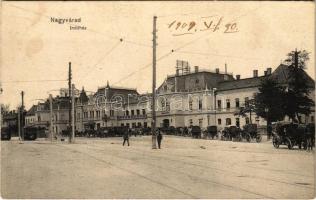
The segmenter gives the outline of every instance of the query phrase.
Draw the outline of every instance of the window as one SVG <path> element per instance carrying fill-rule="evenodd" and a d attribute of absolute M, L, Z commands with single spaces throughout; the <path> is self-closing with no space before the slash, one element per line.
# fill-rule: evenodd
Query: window
<path fill-rule="evenodd" d="M 144 109 L 142 109 L 142 115 L 146 115 L 146 110 Z"/>
<path fill-rule="evenodd" d="M 100 118 L 100 111 L 96 111 L 96 117 L 99 118 Z"/>
<path fill-rule="evenodd" d="M 136 111 L 136 115 L 139 116 L 140 114 L 140 110 L 137 109 Z"/>
<path fill-rule="evenodd" d="M 231 119 L 230 118 L 226 118 L 226 125 L 231 125 Z"/>
<path fill-rule="evenodd" d="M 114 116 L 114 110 L 110 110 L 110 116 Z"/>
<path fill-rule="evenodd" d="M 129 116 L 129 112 L 130 111 L 126 110 L 126 116 Z"/>
<path fill-rule="evenodd" d="M 165 110 L 165 101 L 163 97 L 160 102 L 161 106 L 161 109 L 164 110 Z"/>
<path fill-rule="evenodd" d="M 221 119 L 217 119 L 218 126 L 219 125 L 221 125 Z"/>
<path fill-rule="evenodd" d="M 221 104 L 221 100 L 218 100 L 217 103 L 217 108 L 220 109 L 221 109 L 222 105 Z"/>
<path fill-rule="evenodd" d="M 226 108 L 229 109 L 230 109 L 230 99 L 226 99 Z"/>
<path fill-rule="evenodd" d="M 240 122 L 239 118 L 236 118 L 236 126 L 239 127 L 240 127 Z"/>
<path fill-rule="evenodd" d="M 121 123 L 121 127 L 124 127 L 124 123 Z"/>
<path fill-rule="evenodd" d="M 142 127 L 141 122 L 138 122 L 137 125 L 137 127 Z"/>
<path fill-rule="evenodd" d="M 132 123 L 132 128 L 135 128 L 136 127 L 136 123 Z"/>
<path fill-rule="evenodd" d="M 249 98 L 247 96 L 245 99 L 245 107 L 248 107 L 249 105 Z"/>
<path fill-rule="evenodd" d="M 194 125 L 193 124 L 193 120 L 191 118 L 189 121 L 190 126 Z"/>
<path fill-rule="evenodd" d="M 147 128 L 147 122 L 144 122 L 144 128 Z"/>
<path fill-rule="evenodd" d="M 166 111 L 170 111 L 170 104 L 167 100 L 166 103 Z"/>
<path fill-rule="evenodd" d="M 128 124 L 127 122 L 126 125 L 129 129 L 130 125 L 129 122 Z"/>
<path fill-rule="evenodd" d="M 94 111 L 90 111 L 90 118 L 94 118 Z"/>
<path fill-rule="evenodd" d="M 235 101 L 235 107 L 238 108 L 240 107 L 239 100 L 239 98 L 236 98 Z"/>
<path fill-rule="evenodd" d="M 199 103 L 198 101 L 199 105 L 199 110 L 202 110 L 202 99 L 199 99 Z"/>
<path fill-rule="evenodd" d="M 245 119 L 245 123 L 248 124 L 249 124 L 250 120 L 249 121 L 249 117 L 246 117 Z"/>
<path fill-rule="evenodd" d="M 134 116 L 134 110 L 131 110 L 131 116 Z"/>
<path fill-rule="evenodd" d="M 191 98 L 189 101 L 189 110 L 192 110 L 193 103 Z"/>
<path fill-rule="evenodd" d="M 199 126 L 202 127 L 203 123 L 203 119 L 199 119 Z"/>

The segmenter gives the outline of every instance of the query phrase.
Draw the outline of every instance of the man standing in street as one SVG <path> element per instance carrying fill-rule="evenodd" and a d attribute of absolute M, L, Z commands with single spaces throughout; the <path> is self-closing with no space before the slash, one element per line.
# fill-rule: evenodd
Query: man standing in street
<path fill-rule="evenodd" d="M 129 147 L 129 135 L 130 129 L 128 129 L 128 130 L 124 132 L 123 137 L 124 141 L 123 142 L 123 147 L 125 144 L 126 141 Z"/>
<path fill-rule="evenodd" d="M 158 130 L 157 138 L 158 146 L 159 150 L 161 147 L 162 135 L 159 129 Z"/>

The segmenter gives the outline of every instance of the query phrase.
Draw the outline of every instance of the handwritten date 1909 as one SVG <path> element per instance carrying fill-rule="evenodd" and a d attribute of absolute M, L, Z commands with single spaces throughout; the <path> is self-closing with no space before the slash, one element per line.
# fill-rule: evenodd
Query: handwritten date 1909
<path fill-rule="evenodd" d="M 192 34 L 198 31 L 210 31 L 215 32 L 220 30 L 223 29 L 223 33 L 235 33 L 239 31 L 236 22 L 223 24 L 223 17 L 221 17 L 217 19 L 210 18 L 212 19 L 202 18 L 203 20 L 200 22 L 193 21 L 187 22 L 183 22 L 175 20 L 168 24 L 168 29 L 172 32 L 173 32 L 172 36 L 178 36 L 188 34 Z"/>

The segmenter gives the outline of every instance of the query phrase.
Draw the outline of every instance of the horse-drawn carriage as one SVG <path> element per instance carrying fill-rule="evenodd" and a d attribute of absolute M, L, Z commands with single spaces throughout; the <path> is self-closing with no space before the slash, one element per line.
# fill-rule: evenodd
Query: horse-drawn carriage
<path fill-rule="evenodd" d="M 205 131 L 205 134 L 206 138 L 212 138 L 210 139 L 218 138 L 218 135 L 217 126 L 208 126 Z"/>
<path fill-rule="evenodd" d="M 241 129 L 239 127 L 235 126 L 228 126 L 230 127 L 225 127 L 223 131 L 222 130 L 221 140 L 230 141 L 241 141 Z"/>
<path fill-rule="evenodd" d="M 252 142 L 250 141 L 254 140 L 259 143 L 260 141 L 261 143 L 262 138 L 260 134 L 258 134 L 257 127 L 257 125 L 255 124 L 246 124 L 243 128 L 243 129 L 238 128 L 240 127 L 235 126 L 225 127 L 223 131 L 222 130 L 222 135 L 221 139 L 223 140 L 234 141 L 241 141 L 245 140 L 248 142 Z"/>
<path fill-rule="evenodd" d="M 288 122 L 279 122 L 275 124 L 274 123 L 273 132 L 273 138 L 272 142 L 274 147 L 278 149 L 280 145 L 285 145 L 289 148 L 287 149 L 293 149 L 296 145 L 300 150 L 303 146 L 305 150 L 308 146 L 308 141 L 313 140 L 315 133 L 315 129 L 312 123 L 307 125 Z M 313 146 L 314 142 L 312 142 Z"/>
<path fill-rule="evenodd" d="M 41 127 L 29 126 L 30 127 L 25 127 L 24 130 L 24 140 L 36 140 L 38 138 L 46 138 L 48 137 L 48 133 L 46 128 L 45 127 Z"/>
<path fill-rule="evenodd" d="M 242 135 L 242 137 L 244 140 L 245 138 L 247 142 L 252 142 L 250 141 L 254 140 L 259 143 L 260 141 L 261 143 L 262 137 L 259 133 L 258 135 L 257 126 L 256 124 L 247 124 L 243 126 Z"/>
<path fill-rule="evenodd" d="M 191 131 L 189 131 L 191 134 L 192 138 L 201 138 L 201 132 L 202 132 L 200 127 L 198 126 L 191 126 L 189 130 Z"/>

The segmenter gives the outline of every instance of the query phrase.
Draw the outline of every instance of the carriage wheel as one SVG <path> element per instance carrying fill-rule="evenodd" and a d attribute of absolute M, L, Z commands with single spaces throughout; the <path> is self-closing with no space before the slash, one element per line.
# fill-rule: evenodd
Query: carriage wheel
<path fill-rule="evenodd" d="M 277 137 L 273 137 L 273 145 L 275 148 L 279 148 L 279 142 Z"/>
<path fill-rule="evenodd" d="M 262 136 L 261 135 L 257 135 L 256 140 L 257 143 L 260 143 L 262 140 Z"/>
<path fill-rule="evenodd" d="M 246 141 L 249 142 L 251 141 L 251 136 L 248 134 L 246 134 Z"/>
<path fill-rule="evenodd" d="M 286 138 L 286 144 L 288 147 L 288 149 L 293 149 L 293 144 L 289 138 Z"/>

